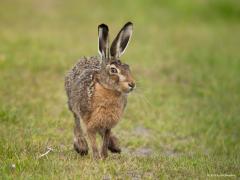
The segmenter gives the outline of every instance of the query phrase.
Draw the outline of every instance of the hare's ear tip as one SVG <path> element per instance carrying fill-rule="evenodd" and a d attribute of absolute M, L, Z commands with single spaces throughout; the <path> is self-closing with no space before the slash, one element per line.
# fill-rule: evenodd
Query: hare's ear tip
<path fill-rule="evenodd" d="M 129 21 L 129 22 L 126 23 L 125 26 L 133 26 L 133 23 Z"/>
<path fill-rule="evenodd" d="M 99 25 L 98 28 L 98 29 L 101 28 L 106 28 L 104 29 L 108 30 L 108 26 L 105 24 L 103 23 Z"/>

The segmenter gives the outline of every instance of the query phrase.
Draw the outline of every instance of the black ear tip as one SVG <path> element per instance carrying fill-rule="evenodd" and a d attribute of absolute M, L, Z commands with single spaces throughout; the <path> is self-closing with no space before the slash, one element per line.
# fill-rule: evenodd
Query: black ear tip
<path fill-rule="evenodd" d="M 133 23 L 129 21 L 130 22 L 127 22 L 124 26 L 124 27 L 129 26 L 133 26 Z"/>
<path fill-rule="evenodd" d="M 108 32 L 108 26 L 105 24 L 100 24 L 98 27 L 99 30 L 101 28 L 107 30 Z"/>

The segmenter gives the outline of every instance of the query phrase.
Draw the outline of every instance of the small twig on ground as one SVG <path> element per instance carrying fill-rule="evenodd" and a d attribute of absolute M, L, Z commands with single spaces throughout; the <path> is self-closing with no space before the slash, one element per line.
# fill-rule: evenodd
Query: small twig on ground
<path fill-rule="evenodd" d="M 45 153 L 40 155 L 38 158 L 41 158 L 45 156 L 52 151 L 54 150 L 50 147 L 48 147 L 46 152 Z"/>

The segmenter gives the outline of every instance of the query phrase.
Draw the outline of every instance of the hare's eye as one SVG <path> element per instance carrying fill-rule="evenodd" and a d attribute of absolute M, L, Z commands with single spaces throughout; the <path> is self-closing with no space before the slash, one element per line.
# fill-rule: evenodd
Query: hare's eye
<path fill-rule="evenodd" d="M 118 72 L 116 68 L 112 67 L 111 67 L 110 71 L 112 72 L 110 73 L 117 73 Z"/>

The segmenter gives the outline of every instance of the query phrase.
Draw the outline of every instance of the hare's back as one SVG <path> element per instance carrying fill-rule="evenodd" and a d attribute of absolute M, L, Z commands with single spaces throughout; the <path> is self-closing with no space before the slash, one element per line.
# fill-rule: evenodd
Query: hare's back
<path fill-rule="evenodd" d="M 84 57 L 79 60 L 67 74 L 65 78 L 65 88 L 68 96 L 72 88 L 72 86 L 76 80 L 77 79 L 80 77 L 83 72 L 83 71 L 88 70 L 93 70 L 100 69 L 100 59 L 98 57 L 95 56 L 91 57 Z"/>
<path fill-rule="evenodd" d="M 99 69 L 100 67 L 100 60 L 96 57 L 88 57 L 90 58 L 83 57 L 85 58 L 81 58 L 73 67 L 70 72 L 70 77 L 71 75 L 73 80 L 74 79 L 79 76 L 81 75 L 81 74 L 84 70 Z"/>

